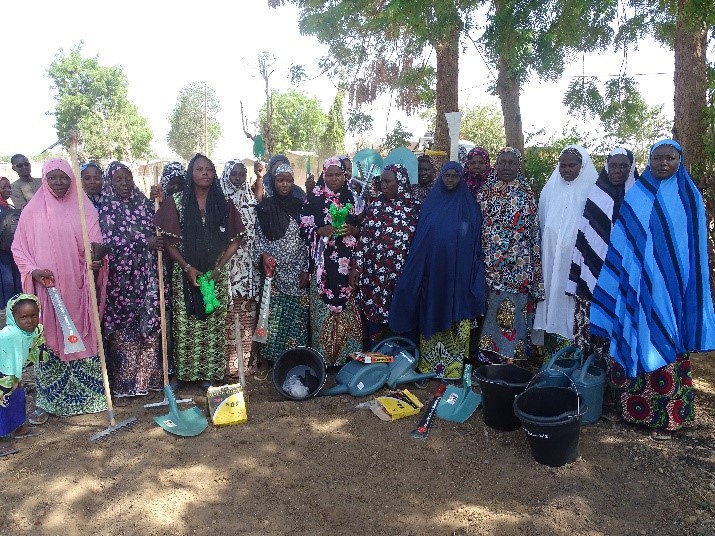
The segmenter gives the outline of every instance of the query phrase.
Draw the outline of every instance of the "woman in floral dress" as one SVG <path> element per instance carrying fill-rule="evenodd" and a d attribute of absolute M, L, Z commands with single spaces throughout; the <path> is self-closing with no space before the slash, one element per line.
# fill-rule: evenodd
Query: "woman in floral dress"
<path fill-rule="evenodd" d="M 522 161 L 520 152 L 516 148 L 506 147 L 499 152 L 496 161 L 495 178 L 484 192 L 484 219 L 483 244 L 487 285 L 489 289 L 488 304 L 480 344 L 481 349 L 494 351 L 508 358 L 523 359 L 526 355 L 536 302 L 544 299 L 544 287 L 541 266 L 540 236 L 537 204 L 533 193 L 522 173 Z"/>
<path fill-rule="evenodd" d="M 356 252 L 356 267 L 351 273 L 351 282 L 359 288 L 358 300 L 362 311 L 367 321 L 368 337 L 372 346 L 389 335 L 388 319 L 393 290 L 402 270 L 416 227 L 419 207 L 412 194 L 407 169 L 399 164 L 387 165 L 381 176 L 380 184 L 381 192 L 378 198 L 369 205 L 362 225 L 359 246 Z"/>
<path fill-rule="evenodd" d="M 355 213 L 355 200 L 347 185 L 344 165 L 338 157 L 331 157 L 323 164 L 323 180 L 308 196 L 301 213 L 301 231 L 309 246 L 314 268 L 311 280 L 311 313 L 312 347 L 323 355 L 330 365 L 343 365 L 349 353 L 361 349 L 363 336 L 361 317 L 355 299 L 355 289 L 350 284 L 350 272 L 354 264 L 354 256 L 359 236 L 358 219 Z M 336 227 L 330 213 L 330 208 L 342 209 L 350 204 L 351 208 L 344 224 Z"/>

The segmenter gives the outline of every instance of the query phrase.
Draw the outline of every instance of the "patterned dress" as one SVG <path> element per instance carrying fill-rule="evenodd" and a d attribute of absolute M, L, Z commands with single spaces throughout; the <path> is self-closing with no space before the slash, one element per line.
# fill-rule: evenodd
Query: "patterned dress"
<path fill-rule="evenodd" d="M 105 172 L 103 192 L 100 205 L 99 219 L 105 243 L 110 248 L 106 306 L 102 322 L 109 351 L 108 368 L 113 395 L 117 397 L 146 395 L 151 390 L 161 390 L 163 382 L 160 335 L 159 289 L 156 252 L 148 248 L 146 240 L 154 234 L 153 219 L 153 205 L 136 186 L 128 199 L 121 199 L 111 187 L 111 177 L 118 170 L 127 167 L 117 162 L 112 162 Z"/>
<path fill-rule="evenodd" d="M 301 214 L 301 233 L 308 241 L 315 268 L 311 283 L 310 307 L 311 311 L 312 348 L 322 354 L 330 365 L 341 365 L 345 363 L 349 353 L 362 349 L 363 343 L 362 321 L 356 303 L 354 290 L 349 283 L 350 270 L 354 267 L 354 253 L 357 247 L 357 239 L 352 236 L 334 237 L 321 237 L 316 233 L 319 228 L 333 223 L 329 210 L 333 204 L 338 208 L 343 208 L 349 203 L 353 206 L 345 222 L 352 225 L 358 225 L 353 196 L 345 184 L 337 193 L 332 191 L 324 185 L 315 189 L 309 194 Z"/>
<path fill-rule="evenodd" d="M 309 301 L 308 290 L 297 287 L 300 273 L 309 271 L 307 250 L 305 242 L 301 236 L 298 224 L 292 219 L 285 234 L 282 238 L 272 241 L 267 239 L 258 226 L 254 257 L 256 265 L 260 266 L 262 253 L 269 253 L 276 261 L 276 270 L 272 279 L 270 304 L 268 322 L 269 326 L 267 341 L 261 348 L 261 354 L 266 360 L 273 362 L 279 358 L 285 350 L 298 346 L 304 346 L 308 344 L 309 321 Z"/>
<path fill-rule="evenodd" d="M 235 255 L 229 261 L 229 273 L 231 301 L 227 317 L 226 332 L 226 376 L 236 378 L 238 373 L 238 352 L 239 346 L 244 363 L 244 371 L 247 376 L 253 374 L 257 368 L 257 354 L 254 350 L 252 339 L 257 319 L 257 300 L 259 289 L 259 275 L 253 264 L 253 255 L 256 236 L 256 211 L 257 201 L 247 179 L 241 187 L 236 187 L 230 180 L 230 174 L 234 166 L 241 161 L 229 160 L 225 165 L 220 181 L 221 188 L 225 195 L 236 207 L 246 228 L 244 239 Z M 237 327 L 241 334 L 240 345 L 237 344 L 236 331 Z"/>
<path fill-rule="evenodd" d="M 394 199 L 386 199 L 382 194 L 368 206 L 361 230 L 359 245 L 355 253 L 356 267 L 360 274 L 358 302 L 367 321 L 371 344 L 379 343 L 388 330 L 389 313 L 394 287 L 402 271 L 417 224 L 419 206 L 412 195 L 407 172 L 403 166 L 391 166 L 402 168 L 405 172 L 395 171 L 398 182 L 398 190 Z"/>
<path fill-rule="evenodd" d="M 532 190 L 524 180 L 518 178 L 507 183 L 501 181 L 495 182 L 485 191 L 483 243 L 487 284 L 489 288 L 488 304 L 479 348 L 497 352 L 509 358 L 525 358 L 533 322 L 534 302 L 544 299 L 544 287 L 541 266 L 540 235 L 536 201 Z"/>

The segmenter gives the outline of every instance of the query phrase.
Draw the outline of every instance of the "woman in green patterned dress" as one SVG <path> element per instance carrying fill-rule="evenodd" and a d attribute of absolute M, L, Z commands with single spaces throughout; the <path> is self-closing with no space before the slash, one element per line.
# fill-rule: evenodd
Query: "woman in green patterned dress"
<path fill-rule="evenodd" d="M 229 301 L 228 288 L 228 272 L 222 269 L 237 250 L 245 228 L 233 203 L 227 202 L 218 182 L 214 164 L 202 154 L 196 154 L 188 164 L 185 190 L 166 199 L 155 216 L 155 223 L 164 237 L 166 251 L 174 263 L 172 278 L 173 321 L 172 326 L 174 359 L 176 374 L 172 385 L 177 390 L 186 381 L 201 381 L 201 388 L 208 388 L 213 380 L 223 380 L 225 365 L 226 335 L 225 324 Z M 206 313 L 197 278 L 206 272 L 215 284 L 215 291 L 221 305 L 210 314 Z"/>

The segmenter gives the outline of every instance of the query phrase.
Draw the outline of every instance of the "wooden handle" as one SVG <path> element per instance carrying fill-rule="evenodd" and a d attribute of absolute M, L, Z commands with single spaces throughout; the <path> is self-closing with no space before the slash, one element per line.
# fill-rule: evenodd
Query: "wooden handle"
<path fill-rule="evenodd" d="M 163 250 L 157 250 L 157 262 L 160 308 L 160 318 L 162 361 L 164 385 L 169 385 L 168 370 L 168 347 L 167 328 L 165 308 L 165 292 L 163 266 Z M 158 173 L 158 169 L 154 169 L 154 187 L 159 186 Z M 154 201 L 155 213 L 159 208 L 159 199 L 157 196 Z M 159 237 L 162 235 L 157 227 L 155 236 Z"/>
<path fill-rule="evenodd" d="M 81 177 L 77 150 L 79 135 L 79 131 L 72 130 L 69 134 L 72 168 L 75 175 L 75 181 L 78 200 L 85 257 L 90 294 L 90 302 L 97 340 L 104 390 L 107 406 L 107 412 L 111 427 L 115 425 L 115 421 L 110 389 L 99 313 L 94 273 L 91 267 L 92 260 L 90 243 L 88 233 L 84 202 L 85 195 L 81 185 Z"/>

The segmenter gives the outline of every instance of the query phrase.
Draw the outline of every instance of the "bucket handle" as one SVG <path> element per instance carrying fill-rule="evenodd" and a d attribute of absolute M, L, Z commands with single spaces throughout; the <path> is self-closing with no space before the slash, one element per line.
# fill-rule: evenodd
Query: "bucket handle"
<path fill-rule="evenodd" d="M 568 352 L 573 351 L 575 357 L 582 361 L 582 353 L 581 349 L 573 345 L 569 345 L 569 346 L 562 348 L 551 357 L 542 368 L 541 370 L 550 370 L 558 359 L 564 358 Z"/>
<path fill-rule="evenodd" d="M 583 382 L 586 374 L 589 369 L 597 356 L 596 352 L 593 352 L 586 360 L 583 364 L 581 368 L 576 375 L 579 382 Z"/>
<path fill-rule="evenodd" d="M 373 352 L 378 352 L 381 347 L 386 344 L 390 342 L 394 342 L 401 346 L 405 349 L 412 352 L 413 350 L 416 361 L 419 361 L 420 357 L 419 349 L 415 343 L 411 340 L 405 337 L 399 336 L 394 336 L 385 339 L 377 343 L 372 349 Z"/>
<path fill-rule="evenodd" d="M 580 396 L 576 385 L 571 377 L 567 374 L 562 371 L 558 370 L 554 370 L 551 372 L 556 372 L 566 377 L 571 385 L 570 388 L 576 393 L 577 403 L 577 415 L 580 415 Z M 535 380 L 540 377 L 544 370 L 540 370 L 534 377 L 527 385 L 526 390 L 530 388 Z"/>

